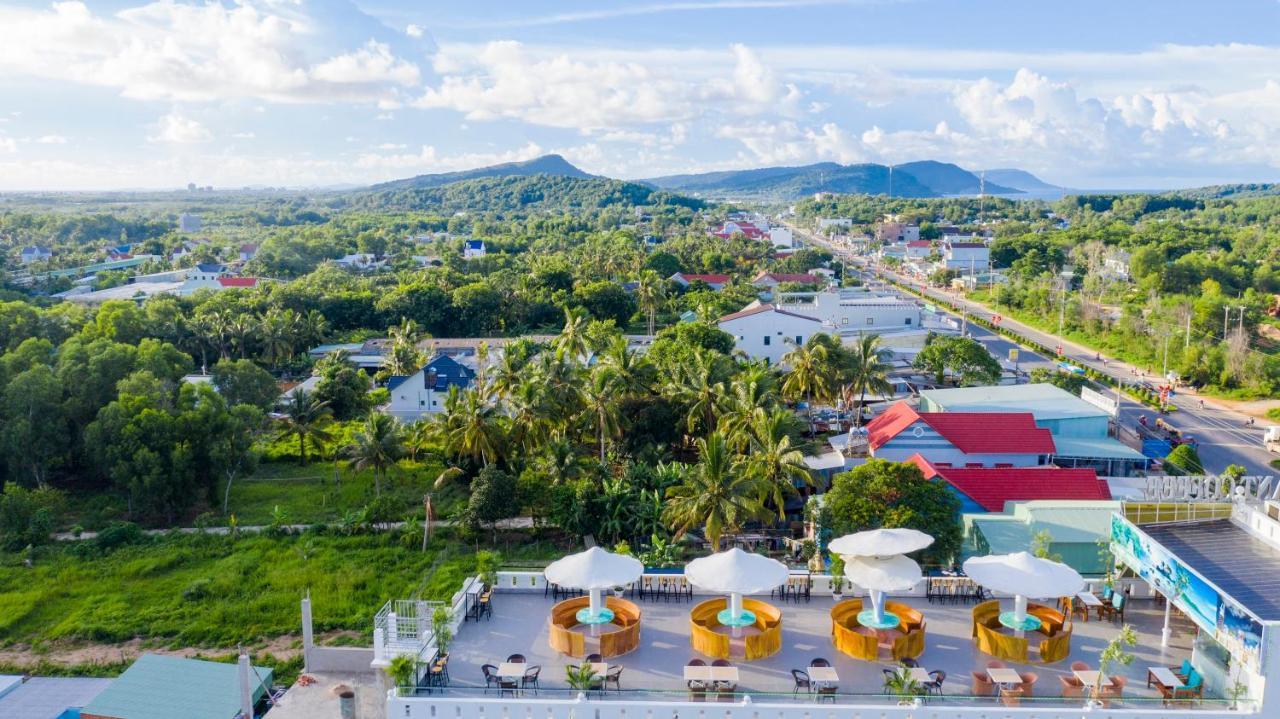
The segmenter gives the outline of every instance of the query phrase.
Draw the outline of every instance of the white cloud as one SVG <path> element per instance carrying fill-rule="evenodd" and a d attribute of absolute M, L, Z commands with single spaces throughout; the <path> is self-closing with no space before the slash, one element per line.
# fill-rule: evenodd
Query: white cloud
<path fill-rule="evenodd" d="M 0 154 L 11 154 L 17 152 L 17 142 L 12 138 L 0 136 Z"/>
<path fill-rule="evenodd" d="M 425 32 L 424 28 L 415 24 L 409 24 L 405 29 L 405 34 L 413 38 L 421 38 L 424 36 Z"/>
<path fill-rule="evenodd" d="M 782 83 L 754 51 L 743 45 L 732 46 L 728 55 L 718 54 L 717 63 L 691 74 L 684 66 L 664 64 L 651 56 L 644 61 L 582 60 L 567 51 L 543 52 L 513 41 L 497 41 L 481 46 L 452 46 L 444 48 L 434 59 L 434 69 L 444 77 L 437 87 L 430 87 L 416 103 L 417 107 L 454 109 L 472 120 L 518 119 L 533 124 L 590 131 L 693 120 L 707 111 L 719 110 L 739 116 L 774 112 L 791 113 L 802 94 L 794 85 Z"/>
<path fill-rule="evenodd" d="M 65 144 L 69 141 L 66 137 L 54 134 L 41 136 L 35 139 L 35 142 L 39 144 Z"/>
<path fill-rule="evenodd" d="M 347 2 L 331 2 L 313 6 L 274 0 L 239 0 L 231 7 L 219 2 L 184 4 L 163 0 L 105 15 L 95 14 L 85 3 L 73 0 L 40 10 L 0 5 L 0 71 L 13 76 L 60 80 L 119 89 L 127 97 L 151 100 L 206 101 L 251 98 L 280 102 L 370 102 L 393 97 L 399 89 L 419 83 L 417 65 L 396 56 L 388 45 L 367 36 L 358 47 L 340 46 L 337 35 L 361 28 L 368 19 Z"/>
<path fill-rule="evenodd" d="M 432 145 L 423 145 L 418 153 L 385 154 L 369 153 L 360 155 L 354 163 L 356 168 L 372 171 L 376 174 L 384 176 L 388 173 L 430 173 L 460 170 L 501 163 L 529 160 L 545 154 L 545 150 L 535 143 L 530 142 L 515 150 L 492 153 L 464 153 L 453 155 L 443 155 Z"/>
<path fill-rule="evenodd" d="M 250 131 L 246 131 L 244 132 L 240 132 L 232 133 L 231 137 L 237 139 L 253 139 L 257 136 L 254 132 Z"/>
<path fill-rule="evenodd" d="M 151 142 L 173 144 L 193 144 L 209 142 L 213 139 L 213 135 L 207 128 L 197 121 L 183 116 L 175 112 L 160 117 L 156 124 L 156 134 L 148 138 Z"/>
<path fill-rule="evenodd" d="M 636 16 L 694 11 L 794 8 L 840 4 L 850 4 L 851 0 L 704 0 L 687 2 L 672 2 L 625 6 L 605 9 L 558 13 L 539 16 L 456 24 L 455 27 L 474 28 L 491 28 L 524 27 L 604 20 Z"/>
<path fill-rule="evenodd" d="M 376 147 L 376 149 L 385 151 L 394 150 L 401 150 L 406 149 L 407 145 L 403 144 L 387 143 L 382 143 Z"/>

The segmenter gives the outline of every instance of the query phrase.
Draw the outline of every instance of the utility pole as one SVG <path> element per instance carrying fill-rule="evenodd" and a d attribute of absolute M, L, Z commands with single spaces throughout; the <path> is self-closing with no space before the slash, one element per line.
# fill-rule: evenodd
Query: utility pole
<path fill-rule="evenodd" d="M 891 200 L 893 196 L 893 171 L 894 167 L 891 163 L 888 168 L 888 196 Z"/>
<path fill-rule="evenodd" d="M 1187 308 L 1187 312 L 1185 320 L 1185 328 L 1184 349 L 1189 347 L 1191 328 L 1191 318 L 1192 312 L 1190 308 Z"/>
<path fill-rule="evenodd" d="M 1065 308 L 1067 288 L 1067 283 L 1065 278 L 1061 279 L 1062 285 L 1061 294 L 1059 323 L 1057 332 L 1060 336 L 1064 330 L 1065 316 Z"/>
<path fill-rule="evenodd" d="M 1167 377 L 1168 375 L 1167 363 L 1168 357 L 1168 350 L 1169 340 L 1171 336 L 1170 334 L 1165 334 L 1164 339 L 1164 346 L 1162 370 L 1162 376 Z"/>
<path fill-rule="evenodd" d="M 1228 332 L 1229 316 L 1230 311 L 1231 307 L 1229 305 L 1224 307 L 1224 327 L 1223 331 L 1222 336 L 1223 341 L 1226 341 Z"/>
<path fill-rule="evenodd" d="M 1243 321 L 1245 313 L 1246 307 L 1242 306 L 1239 306 L 1238 330 L 1243 336 Z"/>

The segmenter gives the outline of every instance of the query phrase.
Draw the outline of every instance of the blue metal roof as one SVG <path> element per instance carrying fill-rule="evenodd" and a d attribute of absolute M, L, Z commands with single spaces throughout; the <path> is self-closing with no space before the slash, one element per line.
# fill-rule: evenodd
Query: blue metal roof
<path fill-rule="evenodd" d="M 124 719 L 233 719 L 239 711 L 240 696 L 238 666 L 231 664 L 145 653 L 127 670 L 85 706 L 82 713 Z M 250 678 L 255 682 L 261 679 L 253 694 L 255 703 L 269 687 L 273 674 L 271 668 L 255 667 L 256 676 Z"/>
<path fill-rule="evenodd" d="M 97 678 L 34 677 L 24 682 L 20 682 L 0 695 L 0 717 L 7 719 L 60 719 L 68 709 L 81 709 L 113 683 L 111 679 Z"/>

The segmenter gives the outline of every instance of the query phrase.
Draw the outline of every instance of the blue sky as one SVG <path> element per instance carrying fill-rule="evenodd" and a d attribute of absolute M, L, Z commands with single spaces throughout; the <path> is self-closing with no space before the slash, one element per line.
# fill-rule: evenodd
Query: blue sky
<path fill-rule="evenodd" d="M 1270 0 L 1230 2 L 1024 2 L 917 0 L 691 0 L 640 2 L 400 2 L 392 0 L 304 0 L 44 2 L 0 1 L 0 190 L 171 187 L 187 184 L 294 186 L 363 183 L 559 153 L 589 171 L 623 178 L 779 164 L 945 160 L 970 168 L 1021 167 L 1055 183 L 1084 188 L 1152 188 L 1280 179 L 1280 3 Z"/>

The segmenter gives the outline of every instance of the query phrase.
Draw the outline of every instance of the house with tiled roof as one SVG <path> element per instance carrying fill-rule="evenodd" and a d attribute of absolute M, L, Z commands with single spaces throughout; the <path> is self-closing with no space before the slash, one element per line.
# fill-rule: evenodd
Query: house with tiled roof
<path fill-rule="evenodd" d="M 1028 412 L 982 413 L 940 413 L 918 412 L 905 402 L 898 402 L 866 425 L 870 456 L 896 462 L 905 461 L 917 455 L 936 467 L 1026 467 L 1044 464 L 1055 451 L 1054 439 L 1050 431 L 1037 426 L 1033 415 Z"/>
<path fill-rule="evenodd" d="M 1004 467 L 965 467 L 934 463 L 917 454 L 907 459 L 920 468 L 926 479 L 940 477 L 960 496 L 963 513 L 992 512 L 1004 512 L 1007 503 L 1036 500 L 1110 500 L 1112 496 L 1107 480 L 1098 478 L 1094 470 L 1086 468 L 1061 468 L 1053 466 Z"/>
<path fill-rule="evenodd" d="M 905 243 L 905 257 L 908 259 L 923 259 L 928 257 L 933 251 L 933 242 L 926 240 L 910 241 Z"/>
<path fill-rule="evenodd" d="M 21 249 L 19 255 L 20 263 L 24 265 L 47 260 L 52 257 L 52 250 L 46 247 L 40 246 L 28 246 Z"/>
<path fill-rule="evenodd" d="M 461 390 L 470 386 L 475 377 L 475 372 L 446 354 L 438 354 L 414 374 L 406 376 L 391 376 L 387 385 L 391 398 L 386 412 L 403 421 L 413 421 L 426 414 L 443 411 L 446 399 L 451 388 L 456 387 Z"/>
<path fill-rule="evenodd" d="M 706 284 L 713 290 L 718 291 L 731 281 L 731 276 L 724 274 L 698 274 L 678 272 L 670 276 L 668 279 L 684 288 L 688 288 L 694 281 L 700 281 Z"/>
<path fill-rule="evenodd" d="M 772 289 L 784 283 L 815 285 L 826 285 L 826 280 L 818 275 L 807 273 L 782 273 L 761 271 L 751 281 L 753 286 L 764 289 Z"/>
<path fill-rule="evenodd" d="M 784 310 L 772 304 L 754 302 L 742 310 L 719 318 L 717 324 L 720 329 L 734 337 L 735 349 L 754 359 L 763 359 L 772 364 L 778 364 L 795 345 L 802 345 L 815 334 L 823 331 L 823 324 L 819 320 Z"/>

